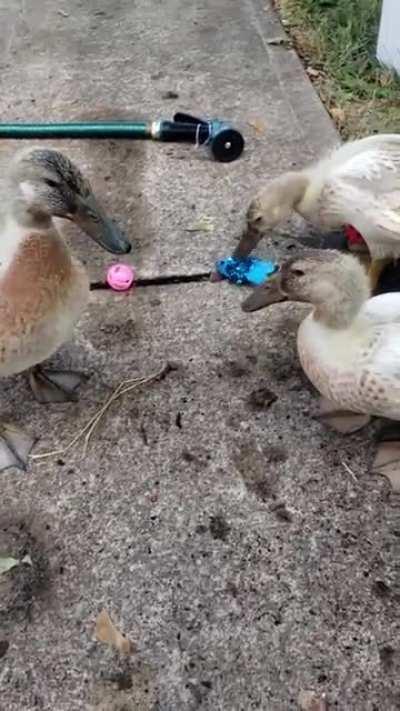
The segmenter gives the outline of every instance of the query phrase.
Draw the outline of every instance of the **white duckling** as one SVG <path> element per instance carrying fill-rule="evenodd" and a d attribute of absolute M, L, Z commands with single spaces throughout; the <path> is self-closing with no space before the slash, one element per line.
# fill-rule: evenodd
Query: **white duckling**
<path fill-rule="evenodd" d="M 46 403 L 76 399 L 76 390 L 83 378 L 79 373 L 64 371 L 46 371 L 38 365 L 48 358 L 69 338 L 87 303 L 89 295 L 89 281 L 84 267 L 71 255 L 67 246 L 55 227 L 53 217 L 72 220 L 100 245 L 111 252 L 118 254 L 129 252 L 132 246 L 105 214 L 97 202 L 89 184 L 68 158 L 54 150 L 36 148 L 18 153 L 2 177 L 0 211 L 0 376 L 3 377 L 29 370 L 29 379 L 34 394 L 39 402 Z M 10 424 L 0 423 L 0 470 L 13 466 L 25 469 L 29 452 L 34 442 L 32 437 Z"/>
<path fill-rule="evenodd" d="M 308 250 L 284 263 L 276 278 L 255 290 L 243 304 L 243 311 L 253 311 L 280 300 L 290 300 L 310 303 L 314 307 L 299 327 L 297 341 L 299 356 L 303 370 L 323 397 L 321 415 L 333 428 L 341 432 L 353 432 L 366 424 L 372 415 L 400 422 L 400 293 L 388 293 L 370 298 L 370 285 L 364 269 L 353 255 L 328 250 Z M 388 439 L 383 432 L 373 470 L 389 477 L 396 488 L 400 489 L 400 430 L 393 438 L 393 431 Z"/>
<path fill-rule="evenodd" d="M 350 224 L 363 236 L 371 256 L 370 276 L 372 288 L 376 288 L 381 272 L 387 263 L 400 257 L 400 135 L 381 134 L 346 143 L 321 160 L 302 171 L 285 173 L 264 187 L 251 203 L 247 212 L 247 227 L 233 256 L 240 258 L 247 256 L 267 231 L 274 228 L 294 211 L 321 230 L 334 230 Z"/>

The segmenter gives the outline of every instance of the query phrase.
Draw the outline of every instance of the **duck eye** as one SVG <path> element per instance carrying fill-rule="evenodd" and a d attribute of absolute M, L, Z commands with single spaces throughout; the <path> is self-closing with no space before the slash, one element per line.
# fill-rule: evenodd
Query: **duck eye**
<path fill-rule="evenodd" d="M 300 277 L 304 276 L 304 271 L 303 271 L 299 269 L 293 269 L 291 273 L 295 276 Z"/>
<path fill-rule="evenodd" d="M 59 186 L 59 185 L 56 181 L 49 179 L 45 179 L 45 182 L 49 187 L 54 188 L 58 188 Z"/>

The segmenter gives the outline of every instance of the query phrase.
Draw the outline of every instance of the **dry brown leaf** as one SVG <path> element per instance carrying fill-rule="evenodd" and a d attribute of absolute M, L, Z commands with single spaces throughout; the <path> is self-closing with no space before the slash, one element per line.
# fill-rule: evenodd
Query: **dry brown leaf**
<path fill-rule="evenodd" d="M 320 75 L 320 71 L 317 70 L 312 67 L 308 67 L 307 66 L 306 71 L 309 77 L 314 78 L 318 78 Z"/>
<path fill-rule="evenodd" d="M 97 640 L 113 647 L 122 654 L 129 655 L 133 652 L 133 644 L 125 637 L 121 633 L 112 622 L 110 616 L 104 608 L 96 619 L 95 635 Z"/>
<path fill-rule="evenodd" d="M 337 107 L 333 107 L 330 109 L 330 113 L 332 117 L 339 125 L 343 125 L 345 122 L 346 117 L 345 112 L 342 108 Z"/>
<path fill-rule="evenodd" d="M 263 135 L 266 131 L 266 125 L 261 119 L 255 118 L 248 121 L 249 126 L 250 126 L 254 129 L 258 136 L 259 135 Z"/>

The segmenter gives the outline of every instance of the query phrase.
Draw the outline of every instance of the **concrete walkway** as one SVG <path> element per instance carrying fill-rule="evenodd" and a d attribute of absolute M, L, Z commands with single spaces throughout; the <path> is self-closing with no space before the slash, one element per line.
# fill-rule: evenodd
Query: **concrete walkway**
<path fill-rule="evenodd" d="M 23 376 L 1 383 L 3 408 L 40 439 L 35 454 L 64 448 L 123 379 L 157 373 L 169 361 L 173 367 L 161 379 L 129 393 L 111 407 L 94 432 L 85 456 L 82 442 L 68 452 L 32 462 L 30 473 L 7 471 L 0 476 L 0 554 L 31 555 L 32 563 L 0 578 L 0 711 L 195 711 L 285 711 L 298 708 L 299 691 L 312 688 L 340 711 L 391 711 L 400 707 L 399 646 L 398 510 L 385 481 L 367 475 L 373 448 L 370 430 L 346 439 L 327 432 L 310 418 L 315 396 L 298 367 L 294 333 L 304 309 L 284 304 L 249 318 L 239 310 L 243 291 L 227 284 L 194 283 L 135 289 L 124 296 L 96 290 L 74 340 L 55 359 L 92 374 L 78 404 L 45 409 L 33 402 Z M 230 118 L 245 132 L 248 149 L 241 160 L 228 166 L 215 163 L 193 147 L 122 142 L 57 144 L 83 164 L 109 209 L 129 231 L 135 246 L 132 259 L 142 276 L 186 275 L 210 270 L 216 258 L 228 254 L 241 229 L 247 201 L 264 179 L 292 166 L 300 166 L 338 140 L 293 51 L 270 41 L 283 34 L 272 9 L 262 0 L 185 2 L 181 0 L 41 1 L 0 2 L 2 89 L 1 120 L 59 120 L 111 117 L 170 117 L 176 109 Z M 137 652 L 127 661 L 94 640 L 95 620 L 102 607 L 135 644 Z M 69 229 L 69 239 L 97 282 L 102 280 L 110 257 Z M 282 256 L 301 226 L 294 221 L 281 230 L 287 237 L 264 244 L 264 252 Z M 191 231 L 207 218 L 211 231 Z M 165 98 L 171 90 L 180 96 L 173 100 Z M 10 141 L 0 151 L 15 150 Z"/>

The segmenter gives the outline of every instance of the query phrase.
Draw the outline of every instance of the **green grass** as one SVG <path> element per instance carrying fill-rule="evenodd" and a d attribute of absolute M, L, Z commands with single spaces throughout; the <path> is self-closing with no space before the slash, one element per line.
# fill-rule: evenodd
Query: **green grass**
<path fill-rule="evenodd" d="M 292 35 L 296 47 L 306 64 L 318 72 L 313 78 L 322 98 L 345 137 L 365 135 L 374 131 L 400 131 L 400 80 L 378 64 L 375 56 L 382 0 L 277 0 L 283 21 Z"/>

